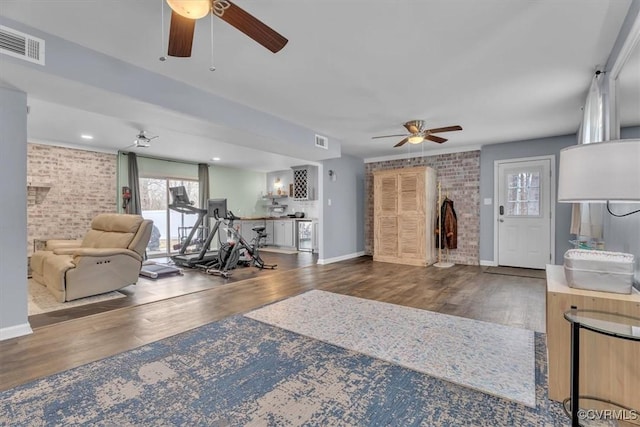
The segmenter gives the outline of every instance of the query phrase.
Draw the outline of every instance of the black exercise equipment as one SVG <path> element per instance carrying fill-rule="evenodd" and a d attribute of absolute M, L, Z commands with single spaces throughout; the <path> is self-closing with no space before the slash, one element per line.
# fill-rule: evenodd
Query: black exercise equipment
<path fill-rule="evenodd" d="M 257 234 L 249 244 L 233 225 L 233 221 L 240 218 L 235 217 L 231 211 L 228 211 L 227 216 L 228 220 L 227 227 L 227 232 L 228 238 L 226 243 L 222 243 L 218 253 L 217 261 L 210 267 L 205 270 L 207 274 L 219 275 L 226 278 L 230 277 L 231 271 L 238 265 L 253 266 L 260 269 L 274 269 L 278 266 L 274 264 L 266 264 L 260 256 L 258 243 L 266 236 L 265 232 L 265 226 L 259 226 L 251 228 Z"/>
<path fill-rule="evenodd" d="M 151 261 L 145 261 L 142 266 L 139 275 L 145 277 L 152 279 L 155 279 L 176 274 L 181 276 L 183 273 L 181 269 L 174 267 L 169 265 L 157 264 Z"/>
<path fill-rule="evenodd" d="M 218 257 L 218 252 L 209 249 L 211 243 L 218 230 L 221 221 L 215 214 L 216 220 L 214 226 L 208 234 L 206 239 L 198 252 L 190 253 L 186 252 L 187 248 L 192 245 L 192 241 L 196 233 L 201 227 L 204 219 L 208 213 L 215 213 L 208 210 L 195 207 L 189 199 L 188 195 L 184 186 L 178 186 L 169 188 L 172 198 L 172 202 L 168 207 L 173 210 L 183 214 L 197 214 L 198 218 L 187 238 L 182 242 L 180 250 L 178 254 L 171 257 L 174 263 L 179 266 L 193 268 L 215 261 Z M 216 209 L 223 205 L 226 206 L 226 199 L 213 199 L 209 201 L 209 207 Z M 223 204 L 221 200 L 225 200 Z"/>

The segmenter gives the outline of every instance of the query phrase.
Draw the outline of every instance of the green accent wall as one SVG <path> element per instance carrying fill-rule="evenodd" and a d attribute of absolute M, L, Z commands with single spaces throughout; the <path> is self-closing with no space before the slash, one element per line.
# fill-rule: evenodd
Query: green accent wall
<path fill-rule="evenodd" d="M 266 215 L 265 202 L 261 197 L 266 192 L 266 173 L 257 172 L 241 169 L 218 166 L 210 166 L 210 192 L 211 198 L 227 198 L 227 208 L 232 211 L 236 216 L 243 217 L 258 217 Z"/>
<path fill-rule="evenodd" d="M 265 202 L 261 197 L 266 192 L 266 173 L 213 165 L 209 165 L 210 193 L 210 198 L 227 198 L 227 208 L 239 217 L 260 217 L 266 215 Z M 166 177 L 198 180 L 197 164 L 148 158 L 138 156 L 138 167 L 140 175 L 144 177 Z M 118 166 L 118 200 L 120 200 L 121 187 L 129 184 L 127 175 L 128 165 L 127 157 L 119 153 Z"/>

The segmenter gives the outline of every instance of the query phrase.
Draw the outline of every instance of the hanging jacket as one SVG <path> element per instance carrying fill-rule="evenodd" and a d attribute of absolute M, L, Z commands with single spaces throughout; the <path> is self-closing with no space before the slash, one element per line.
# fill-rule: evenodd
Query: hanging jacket
<path fill-rule="evenodd" d="M 447 198 L 446 198 L 441 205 L 437 229 L 435 230 L 436 234 L 436 247 L 441 248 L 457 249 L 457 216 L 453 205 L 453 201 Z M 439 230 L 443 231 L 442 236 Z"/>

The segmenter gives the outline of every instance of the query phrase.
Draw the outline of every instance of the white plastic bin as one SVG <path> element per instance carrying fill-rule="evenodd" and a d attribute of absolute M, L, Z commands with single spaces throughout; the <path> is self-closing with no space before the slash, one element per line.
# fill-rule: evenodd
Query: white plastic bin
<path fill-rule="evenodd" d="M 630 294 L 632 290 L 634 270 L 634 258 L 633 254 L 593 250 L 571 249 L 564 254 L 564 269 L 567 282 L 570 287 L 590 290 L 626 294 Z"/>

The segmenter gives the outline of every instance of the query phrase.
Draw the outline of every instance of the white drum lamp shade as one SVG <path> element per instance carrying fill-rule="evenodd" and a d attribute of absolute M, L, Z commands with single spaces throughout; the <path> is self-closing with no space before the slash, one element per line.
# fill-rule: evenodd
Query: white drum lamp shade
<path fill-rule="evenodd" d="M 628 139 L 577 145 L 561 150 L 559 164 L 558 202 L 574 203 L 579 202 L 640 202 L 640 139 Z"/>

